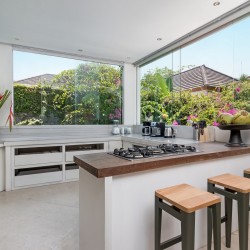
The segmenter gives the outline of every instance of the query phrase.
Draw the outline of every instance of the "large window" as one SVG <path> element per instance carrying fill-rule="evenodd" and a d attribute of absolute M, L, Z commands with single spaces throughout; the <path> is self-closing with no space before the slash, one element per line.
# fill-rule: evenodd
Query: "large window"
<path fill-rule="evenodd" d="M 123 69 L 121 66 L 98 63 L 94 63 L 83 61 L 39 54 L 16 51 L 14 51 L 14 103 L 15 125 L 63 125 L 96 124 L 112 124 L 114 119 L 122 123 L 122 75 Z"/>
<path fill-rule="evenodd" d="M 207 120 L 208 124 L 212 125 L 218 113 L 234 109 L 242 109 L 250 111 L 250 49 L 249 45 L 250 37 L 250 16 L 249 16 L 233 24 L 217 31 L 191 44 L 176 49 L 163 57 L 148 64 L 140 68 L 141 84 L 141 121 L 147 120 L 164 121 L 170 123 L 186 124 L 190 117 Z"/>

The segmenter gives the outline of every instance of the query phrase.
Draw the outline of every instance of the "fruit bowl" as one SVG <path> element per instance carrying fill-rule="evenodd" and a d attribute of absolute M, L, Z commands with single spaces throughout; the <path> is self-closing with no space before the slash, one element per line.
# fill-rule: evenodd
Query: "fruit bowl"
<path fill-rule="evenodd" d="M 244 143 L 243 142 L 241 136 L 241 130 L 246 130 L 250 129 L 250 125 L 231 124 L 230 124 L 228 125 L 222 125 L 218 126 L 219 129 L 224 130 L 230 130 L 230 137 L 229 142 L 225 144 L 225 146 L 232 147 L 244 147 L 248 146 Z"/>
<path fill-rule="evenodd" d="M 217 126 L 222 130 L 245 130 L 250 129 L 250 124 L 248 125 L 232 124 L 228 124 L 230 125 L 223 125 Z"/>

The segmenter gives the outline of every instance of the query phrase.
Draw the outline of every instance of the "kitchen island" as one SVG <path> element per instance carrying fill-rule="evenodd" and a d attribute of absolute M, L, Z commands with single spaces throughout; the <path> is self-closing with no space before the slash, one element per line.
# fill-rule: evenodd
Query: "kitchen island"
<path fill-rule="evenodd" d="M 207 178 L 216 175 L 224 173 L 230 173 L 243 176 L 243 170 L 249 167 L 250 155 L 250 147 L 234 148 L 225 147 L 223 143 L 199 143 L 199 153 L 174 156 L 165 156 L 158 158 L 149 158 L 130 161 L 118 158 L 106 153 L 102 153 L 76 156 L 74 160 L 80 167 L 80 250 L 99 250 L 152 250 L 154 245 L 154 190 L 182 183 L 187 183 L 206 190 L 207 182 Z M 206 244 L 206 211 L 202 210 L 197 213 L 196 218 L 196 249 Z M 164 214 L 163 221 L 162 240 L 178 235 L 180 232 L 180 223 L 173 218 Z M 235 220 L 233 222 L 233 230 L 237 230 L 237 224 Z M 181 249 L 180 243 L 170 249 Z M 235 216 L 237 211 L 235 208 L 233 218 L 238 218 Z"/>

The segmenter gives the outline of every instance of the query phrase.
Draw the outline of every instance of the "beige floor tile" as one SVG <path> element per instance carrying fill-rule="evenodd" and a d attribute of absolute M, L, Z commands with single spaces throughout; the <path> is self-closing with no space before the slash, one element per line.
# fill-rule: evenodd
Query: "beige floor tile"
<path fill-rule="evenodd" d="M 78 250 L 78 244 L 79 240 L 78 231 L 78 223 L 79 213 L 78 206 L 79 202 L 78 193 L 78 182 L 67 183 L 19 190 L 9 192 L 0 192 L 0 250 L 7 250 L 64 250 L 68 249 L 73 250 Z"/>
<path fill-rule="evenodd" d="M 231 244 L 231 248 L 226 248 L 225 243 L 225 237 L 222 238 L 221 245 L 221 250 L 229 250 L 227 249 L 235 250 L 239 250 L 239 244 L 238 231 L 236 231 L 232 233 Z M 249 248 L 250 250 L 250 225 L 249 227 L 249 235 L 248 240 L 249 238 L 248 242 Z M 207 246 L 205 246 L 199 249 L 200 250 L 207 250 Z M 212 248 L 213 250 L 213 247 Z"/>

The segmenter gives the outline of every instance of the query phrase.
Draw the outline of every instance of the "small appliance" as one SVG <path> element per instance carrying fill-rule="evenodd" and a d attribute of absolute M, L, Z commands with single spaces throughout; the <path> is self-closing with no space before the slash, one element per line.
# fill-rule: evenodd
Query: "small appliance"
<path fill-rule="evenodd" d="M 120 133 L 120 128 L 118 126 L 119 120 L 113 120 L 114 124 L 113 128 L 112 129 L 112 134 L 115 135 L 119 135 Z"/>
<path fill-rule="evenodd" d="M 151 127 L 151 122 L 143 122 L 142 135 L 145 136 L 150 136 L 151 134 L 151 129 L 150 125 Z"/>
<path fill-rule="evenodd" d="M 163 137 L 164 135 L 165 123 L 161 122 L 151 122 L 151 137 Z"/>
<path fill-rule="evenodd" d="M 166 124 L 164 132 L 164 137 L 167 138 L 171 138 L 175 137 L 175 133 L 174 129 L 170 126 L 167 126 Z"/>

